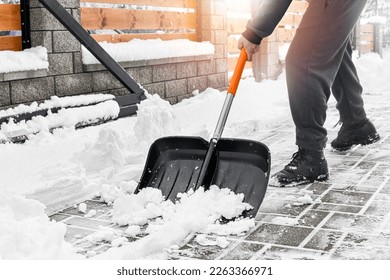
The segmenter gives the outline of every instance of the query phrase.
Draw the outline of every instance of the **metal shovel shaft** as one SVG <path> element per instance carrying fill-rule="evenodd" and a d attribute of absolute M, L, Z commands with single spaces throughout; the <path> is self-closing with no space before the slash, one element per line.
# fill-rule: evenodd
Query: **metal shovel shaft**
<path fill-rule="evenodd" d="M 199 177 L 197 182 L 196 187 L 197 188 L 204 185 L 205 178 L 209 175 L 209 166 L 215 152 L 215 148 L 218 142 L 222 135 L 234 98 L 236 94 L 237 90 L 247 59 L 247 54 L 244 48 L 242 48 L 236 65 L 234 71 L 227 93 L 219 118 L 217 125 L 212 138 L 210 141 L 208 149 L 203 163 L 201 168 Z"/>

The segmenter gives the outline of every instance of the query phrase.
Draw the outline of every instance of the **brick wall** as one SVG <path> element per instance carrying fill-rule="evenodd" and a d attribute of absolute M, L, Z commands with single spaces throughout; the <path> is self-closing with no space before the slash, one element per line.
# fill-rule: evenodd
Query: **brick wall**
<path fill-rule="evenodd" d="M 81 44 L 36 0 L 31 0 L 31 34 L 32 46 L 44 46 L 48 50 L 49 70 L 43 70 L 0 74 L 0 105 L 2 109 L 22 103 L 26 104 L 47 99 L 54 95 L 59 96 L 98 93 L 107 93 L 117 95 L 130 94 L 102 65 L 82 65 Z M 203 0 L 198 3 L 197 11 L 198 17 L 198 26 L 197 35 L 199 41 L 209 41 L 215 45 L 215 54 L 213 55 L 162 59 L 121 63 L 127 72 L 151 94 L 157 94 L 174 104 L 185 98 L 190 97 L 194 90 L 204 90 L 208 87 L 227 89 L 227 63 L 226 46 L 227 42 L 226 29 L 226 5 L 224 0 Z M 58 0 L 69 13 L 80 22 L 80 0 Z"/>

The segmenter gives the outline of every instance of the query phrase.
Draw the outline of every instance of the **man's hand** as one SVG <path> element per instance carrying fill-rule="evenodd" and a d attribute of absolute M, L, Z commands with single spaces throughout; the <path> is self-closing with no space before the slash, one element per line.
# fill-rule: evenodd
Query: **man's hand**
<path fill-rule="evenodd" d="M 241 36 L 238 42 L 238 49 L 240 49 L 240 51 L 243 47 L 246 50 L 248 58 L 247 61 L 252 61 L 252 59 L 253 55 L 259 51 L 260 47 L 260 45 L 257 45 L 252 43 L 245 38 L 246 37 Z"/>

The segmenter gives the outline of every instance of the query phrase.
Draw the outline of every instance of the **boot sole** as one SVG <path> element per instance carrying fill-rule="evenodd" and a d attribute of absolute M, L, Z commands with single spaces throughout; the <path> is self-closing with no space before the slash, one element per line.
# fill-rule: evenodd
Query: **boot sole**
<path fill-rule="evenodd" d="M 367 139 L 366 141 L 359 143 L 355 143 L 348 146 L 340 147 L 336 147 L 332 146 L 333 149 L 337 151 L 345 151 L 349 150 L 353 147 L 357 145 L 365 146 L 368 145 L 373 144 L 379 141 L 380 139 L 380 137 L 378 133 L 373 139 Z"/>
<path fill-rule="evenodd" d="M 269 182 L 269 186 L 276 187 L 294 187 L 311 183 L 318 182 L 323 182 L 328 180 L 329 178 L 329 173 L 321 175 L 314 179 L 308 179 L 299 181 L 283 182 L 279 182 L 274 180 L 270 180 Z"/>

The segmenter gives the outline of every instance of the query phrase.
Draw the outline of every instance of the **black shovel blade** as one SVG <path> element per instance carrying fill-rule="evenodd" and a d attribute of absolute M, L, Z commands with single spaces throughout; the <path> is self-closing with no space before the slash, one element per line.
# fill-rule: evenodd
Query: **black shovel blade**
<path fill-rule="evenodd" d="M 165 137 L 156 140 L 151 146 L 149 152 L 144 170 L 139 184 L 137 188 L 136 193 L 140 190 L 147 187 L 152 187 L 160 189 L 164 197 L 174 201 L 179 193 L 183 193 L 195 188 L 199 175 L 202 164 L 208 148 L 208 142 L 199 137 Z M 216 168 L 215 165 L 211 168 Z"/>
<path fill-rule="evenodd" d="M 245 212 L 242 216 L 247 217 L 255 217 L 266 193 L 270 172 L 270 152 L 267 146 L 259 142 L 239 139 L 225 139 L 223 138 L 219 140 L 216 148 L 218 157 L 217 165 L 215 171 L 211 184 L 215 184 L 221 188 L 228 188 L 237 194 L 241 193 L 244 194 L 244 201 L 254 207 L 250 210 Z"/>
<path fill-rule="evenodd" d="M 254 207 L 242 215 L 246 217 L 255 216 L 260 206 L 265 194 L 269 178 L 270 160 L 270 154 L 268 148 L 263 144 L 258 142 L 252 141 L 233 139 L 219 139 L 215 152 L 210 162 L 205 180 L 203 182 L 204 188 L 214 184 L 222 188 L 228 188 L 237 194 L 242 192 L 245 196 L 244 201 Z M 195 188 L 204 159 L 207 152 L 209 143 L 199 137 L 165 137 L 155 141 L 150 148 L 145 167 L 139 184 L 137 188 L 136 193 L 142 189 L 148 187 L 152 187 L 160 189 L 164 197 L 174 201 L 179 193 L 183 193 Z"/>

